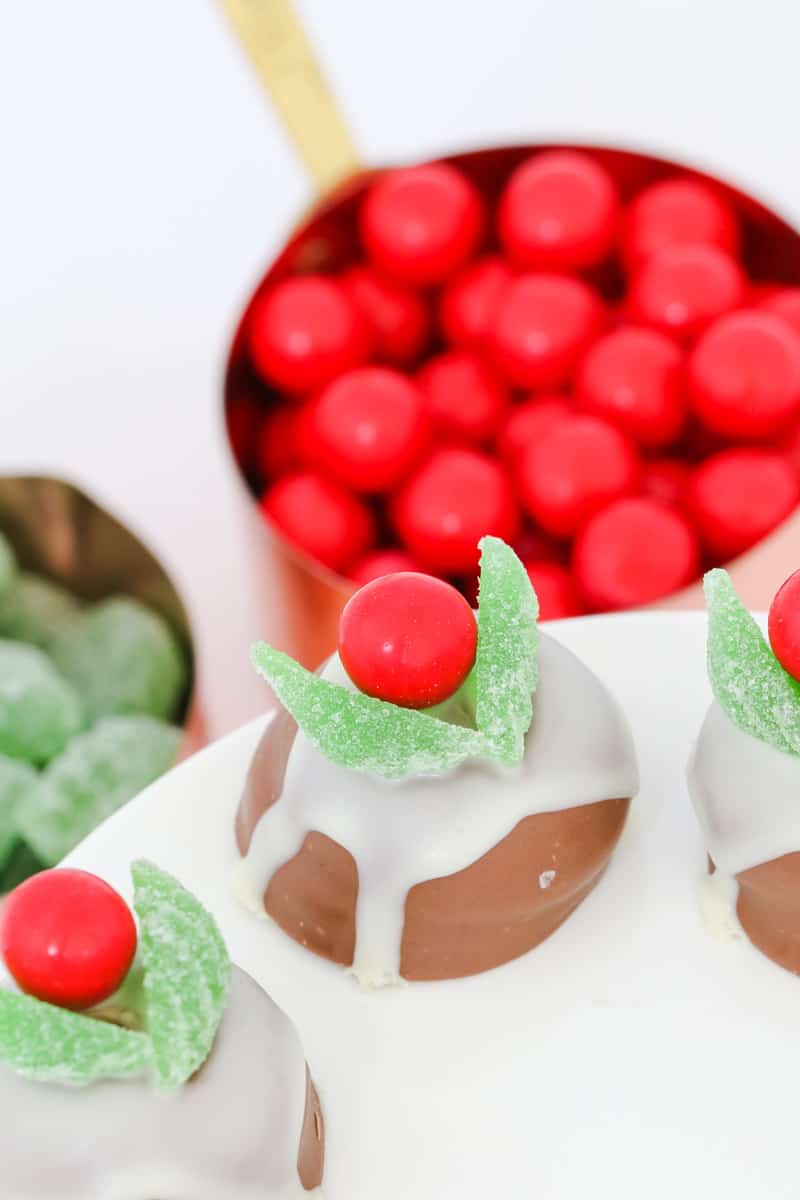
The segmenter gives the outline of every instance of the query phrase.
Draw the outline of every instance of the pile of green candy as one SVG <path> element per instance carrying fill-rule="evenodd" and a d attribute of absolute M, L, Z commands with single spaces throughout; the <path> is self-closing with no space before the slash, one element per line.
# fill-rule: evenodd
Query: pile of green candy
<path fill-rule="evenodd" d="M 165 771 L 175 760 L 181 732 L 172 722 L 179 718 L 188 683 L 188 663 L 175 635 L 163 618 L 133 598 L 119 596 L 88 605 L 54 583 L 19 569 L 12 547 L 0 534 L 0 895 L 43 867 L 54 865 L 97 825 Z"/>

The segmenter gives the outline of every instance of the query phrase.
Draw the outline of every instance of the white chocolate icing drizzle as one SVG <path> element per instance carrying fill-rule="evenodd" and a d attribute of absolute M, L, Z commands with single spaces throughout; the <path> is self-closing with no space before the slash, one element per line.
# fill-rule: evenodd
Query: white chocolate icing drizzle
<path fill-rule="evenodd" d="M 0 1063 L 0 1194 L 7 1200 L 189 1200 L 307 1200 L 321 1193 L 305 1191 L 298 1175 L 298 1154 L 305 1107 L 306 1067 L 300 1041 L 289 1019 L 248 976 L 234 968 L 228 1002 L 212 1053 L 200 1073 L 175 1093 L 158 1093 L 148 1081 L 102 1081 L 80 1088 L 30 1082 Z"/>
<path fill-rule="evenodd" d="M 786 753 L 747 734 L 732 722 L 716 700 L 707 713 L 688 766 L 688 786 L 709 854 L 720 872 L 733 876 L 742 871 L 800 850 L 800 757 Z"/>
<path fill-rule="evenodd" d="M 241 897 L 259 897 L 259 908 L 273 874 L 299 852 L 306 836 L 313 831 L 324 834 L 348 850 L 357 864 L 359 883 L 356 917 L 356 947 L 352 971 L 364 986 L 377 986 L 398 981 L 406 895 L 416 884 L 462 871 L 488 852 L 528 816 L 636 794 L 639 776 L 631 736 L 625 717 L 600 681 L 569 651 L 543 633 L 539 653 L 539 683 L 533 700 L 534 712 L 522 764 L 511 771 L 485 761 L 468 762 L 447 775 L 390 781 L 343 769 L 322 756 L 300 730 L 290 751 L 282 794 L 257 824 L 248 852 L 237 873 L 236 890 Z M 337 656 L 325 667 L 324 678 L 352 687 Z"/>

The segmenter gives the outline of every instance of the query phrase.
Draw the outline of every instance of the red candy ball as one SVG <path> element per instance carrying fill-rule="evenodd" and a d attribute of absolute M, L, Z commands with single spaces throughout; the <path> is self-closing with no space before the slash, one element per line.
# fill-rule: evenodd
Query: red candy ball
<path fill-rule="evenodd" d="M 494 460 L 479 452 L 465 447 L 442 447 L 434 451 L 406 482 L 394 498 L 392 513 L 395 528 L 402 543 L 427 567 L 445 574 L 469 574 L 477 565 L 479 559 L 478 542 L 487 533 L 511 542 L 518 528 L 518 514 L 511 488 L 503 471 Z"/>
<path fill-rule="evenodd" d="M 535 590 L 539 601 L 539 616 L 541 620 L 552 620 L 580 615 L 581 609 L 570 572 L 560 564 L 547 560 L 526 563 L 526 571 Z"/>
<path fill-rule="evenodd" d="M 785 437 L 783 437 L 775 448 L 784 454 L 795 470 L 800 478 L 800 421 L 793 426 Z"/>
<path fill-rule="evenodd" d="M 693 411 L 706 427 L 723 436 L 738 439 L 762 438 L 781 433 L 800 412 L 800 339 L 786 322 L 766 311 L 750 309 L 728 315 L 716 321 L 700 340 L 689 357 L 687 382 Z"/>
<path fill-rule="evenodd" d="M 691 471 L 689 465 L 679 458 L 662 458 L 645 461 L 642 465 L 641 481 L 643 494 L 666 505 L 681 507 L 684 501 Z"/>
<path fill-rule="evenodd" d="M 764 450 L 742 448 L 723 451 L 708 458 L 695 469 L 690 479 L 687 495 L 688 510 L 704 545 L 716 560 L 725 561 L 742 553 L 769 533 L 794 510 L 800 501 L 800 481 L 785 456 Z"/>
<path fill-rule="evenodd" d="M 297 548 L 331 569 L 340 572 L 345 571 L 374 544 L 376 534 L 374 517 L 370 509 L 358 499 L 325 477 L 309 471 L 298 471 L 283 476 L 262 496 L 261 510 Z"/>
<path fill-rule="evenodd" d="M 370 339 L 368 329 L 359 311 L 340 283 L 319 274 L 288 278 L 265 292 L 255 301 L 250 315 L 249 348 L 254 365 L 266 381 L 290 392 L 307 392 L 323 386 L 337 375 L 366 361 L 370 352 Z"/>
<path fill-rule="evenodd" d="M 557 394 L 542 394 L 516 405 L 508 413 L 497 437 L 497 448 L 500 455 L 512 468 L 516 466 L 520 456 L 527 446 L 538 440 L 555 424 L 573 412 L 572 407 L 565 397 Z"/>
<path fill-rule="evenodd" d="M 267 412 L 260 426 L 256 441 L 256 462 L 262 478 L 269 479 L 279 476 L 299 466 L 302 460 L 299 432 L 301 423 L 299 419 L 301 412 L 296 406 L 278 405 Z"/>
<path fill-rule="evenodd" d="M 746 292 L 746 282 L 741 268 L 736 260 L 724 251 L 713 245 L 671 247 L 649 257 L 640 267 L 631 280 L 628 298 L 628 311 L 632 319 L 685 341 L 694 339 L 714 320 L 743 303 Z"/>
<path fill-rule="evenodd" d="M 680 589 L 695 577 L 699 568 L 699 553 L 697 539 L 688 521 L 678 512 L 655 501 L 643 498 L 627 498 L 614 503 L 595 515 L 580 532 L 574 547 L 573 566 L 578 591 L 590 609 L 600 611 L 617 610 L 647 604 Z"/>
<path fill-rule="evenodd" d="M 404 478 L 425 452 L 428 444 L 430 428 L 421 391 L 406 377 L 388 367 L 368 366 L 344 374 L 330 384 L 309 403 L 303 431 L 307 455 L 312 463 L 341 485 L 358 492 L 375 493 L 393 488 Z"/>
<path fill-rule="evenodd" d="M 675 178 L 656 183 L 642 190 L 631 202 L 625 215 L 622 239 L 623 257 L 629 266 L 636 266 L 649 256 L 666 248 L 697 245 L 712 245 L 734 255 L 738 252 L 739 235 L 736 217 L 731 207 L 706 183 L 686 178 Z"/>
<path fill-rule="evenodd" d="M 103 1002 L 119 988 L 131 967 L 137 948 L 137 930 L 132 916 L 122 897 L 100 878 L 83 871 L 63 868 L 45 871 L 28 879 L 9 896 L 0 915 L 0 954 L 21 990 L 47 1003 L 74 1010 L 87 1010 Z"/>
<path fill-rule="evenodd" d="M 576 382 L 578 408 L 613 422 L 644 448 L 653 449 L 668 445 L 676 439 L 684 424 L 686 410 L 682 384 L 682 354 L 674 342 L 656 330 L 622 327 L 600 338 L 588 351 L 580 367 Z"/>
<path fill-rule="evenodd" d="M 800 337 L 800 287 L 788 287 L 784 288 L 770 289 L 767 295 L 758 301 L 758 307 L 775 315 L 786 321 Z"/>
<path fill-rule="evenodd" d="M 637 455 L 630 441 L 612 425 L 593 417 L 576 415 L 559 421 L 539 441 L 532 443 L 522 455 L 519 464 L 518 487 L 522 504 L 544 530 L 558 537 L 570 537 L 598 509 L 635 489 L 638 482 L 639 468 Z"/>
<path fill-rule="evenodd" d="M 800 571 L 797 571 L 784 583 L 775 596 L 770 607 L 768 621 L 768 629 L 771 646 L 779 662 L 794 679 L 800 682 Z"/>
<path fill-rule="evenodd" d="M 443 439 L 478 444 L 491 440 L 497 431 L 508 405 L 508 392 L 481 359 L 473 354 L 462 351 L 453 351 L 431 358 L 416 378 L 425 401 L 425 409 L 436 433 Z"/>
<path fill-rule="evenodd" d="M 342 613 L 339 629 L 339 654 L 349 676 L 359 689 L 369 695 L 407 708 L 422 708 L 441 703 L 458 690 L 474 664 L 477 642 L 477 627 L 473 613 L 464 597 L 448 583 L 424 574 L 402 573 L 382 577 L 363 587 L 349 600 Z"/>
<path fill-rule="evenodd" d="M 401 572 L 425 572 L 413 557 L 404 551 L 397 549 L 385 549 L 374 551 L 360 559 L 349 571 L 349 578 L 360 586 L 364 585 L 384 576 Z"/>
<path fill-rule="evenodd" d="M 427 305 L 419 294 L 383 276 L 369 265 L 359 264 L 348 269 L 341 277 L 341 283 L 361 313 L 371 332 L 375 356 L 390 364 L 405 365 L 418 359 L 428 341 L 430 330 L 430 319 Z"/>
<path fill-rule="evenodd" d="M 394 278 L 416 285 L 428 285 L 440 282 L 464 264 L 474 254 L 483 231 L 484 215 L 482 202 L 476 188 L 462 172 L 443 162 L 385 172 L 372 184 L 362 204 L 359 220 L 362 242 L 370 258 Z"/>
<path fill-rule="evenodd" d="M 487 337 L 487 349 L 500 374 L 514 386 L 529 388 L 557 388 L 568 382 L 582 353 L 599 330 L 603 319 L 602 303 L 593 289 L 581 281 L 565 275 L 531 274 L 515 278 L 502 292 L 496 304 Z"/>
<path fill-rule="evenodd" d="M 258 432 L 262 414 L 262 406 L 249 391 L 243 390 L 232 397 L 226 405 L 225 417 L 229 441 L 235 458 L 241 469 L 246 472 L 250 470 L 256 465 Z"/>
<path fill-rule="evenodd" d="M 537 154 L 520 165 L 512 174 L 500 199 L 498 218 L 499 236 L 508 254 L 519 265 L 527 268 L 576 270 L 595 265 L 608 254 L 613 242 L 618 212 L 618 199 L 615 186 L 609 173 L 586 153 L 572 151 L 549 151 Z"/>
<path fill-rule="evenodd" d="M 439 303 L 439 321 L 445 338 L 455 346 L 466 349 L 477 349 L 483 344 L 495 305 L 504 287 L 512 279 L 512 273 L 503 259 L 498 256 L 485 256 L 466 266 L 447 283 L 441 293 Z"/>

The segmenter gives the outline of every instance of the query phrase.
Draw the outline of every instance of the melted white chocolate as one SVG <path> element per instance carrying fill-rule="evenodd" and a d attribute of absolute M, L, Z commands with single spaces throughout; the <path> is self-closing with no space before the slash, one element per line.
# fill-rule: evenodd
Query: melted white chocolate
<path fill-rule="evenodd" d="M 750 868 L 800 850 L 800 757 L 785 753 L 747 734 L 732 722 L 718 703 L 714 702 L 707 713 L 688 767 L 689 790 L 703 833 L 708 853 L 720 871 L 731 876 Z"/>
<path fill-rule="evenodd" d="M 348 850 L 357 863 L 359 884 L 353 974 L 368 987 L 398 982 L 406 896 L 416 884 L 456 873 L 480 859 L 528 816 L 636 794 L 639 776 L 628 722 L 600 681 L 571 653 L 547 635 L 542 635 L 539 654 L 539 679 L 524 760 L 518 768 L 507 770 L 485 761 L 472 761 L 445 775 L 390 781 L 341 768 L 323 757 L 300 730 L 290 751 L 282 795 L 259 821 L 235 882 L 238 895 L 255 911 L 263 912 L 263 897 L 275 872 L 298 853 L 308 832 L 321 832 Z M 324 678 L 352 687 L 337 656 L 325 667 Z"/>
<path fill-rule="evenodd" d="M 147 1081 L 103 1081 L 80 1088 L 30 1082 L 0 1064 L 0 1194 L 4 1200 L 189 1200 L 309 1200 L 315 1193 L 304 1191 L 298 1173 L 298 1156 L 306 1095 L 306 1066 L 298 1037 L 289 1019 L 248 976 L 234 968 L 229 999 L 212 1053 L 199 1075 L 175 1093 L 159 1094 Z"/>

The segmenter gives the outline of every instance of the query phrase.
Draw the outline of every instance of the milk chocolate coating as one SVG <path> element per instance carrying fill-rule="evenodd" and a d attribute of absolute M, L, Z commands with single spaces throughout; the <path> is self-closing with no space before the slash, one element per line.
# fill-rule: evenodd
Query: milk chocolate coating
<path fill-rule="evenodd" d="M 505 838 L 465 870 L 413 886 L 406 900 L 400 971 L 407 980 L 453 979 L 482 972 L 522 955 L 543 941 L 570 915 L 598 881 L 621 834 L 629 807 L 629 799 L 618 798 L 526 817 Z M 275 873 L 265 893 L 265 910 L 294 940 L 327 959 L 350 966 L 354 954 L 358 869 L 350 851 L 321 833 L 309 832 L 299 853 Z M 236 832 L 240 853 L 246 853 L 258 821 L 280 796 L 288 754 L 298 727 L 284 709 L 280 711 L 260 742 L 250 770 L 237 817 Z M 552 870 L 555 876 L 540 883 L 540 876 Z"/>
<path fill-rule="evenodd" d="M 754 945 L 777 964 L 800 976 L 800 853 L 795 852 L 738 873 L 739 891 L 737 912 L 741 925 Z"/>

